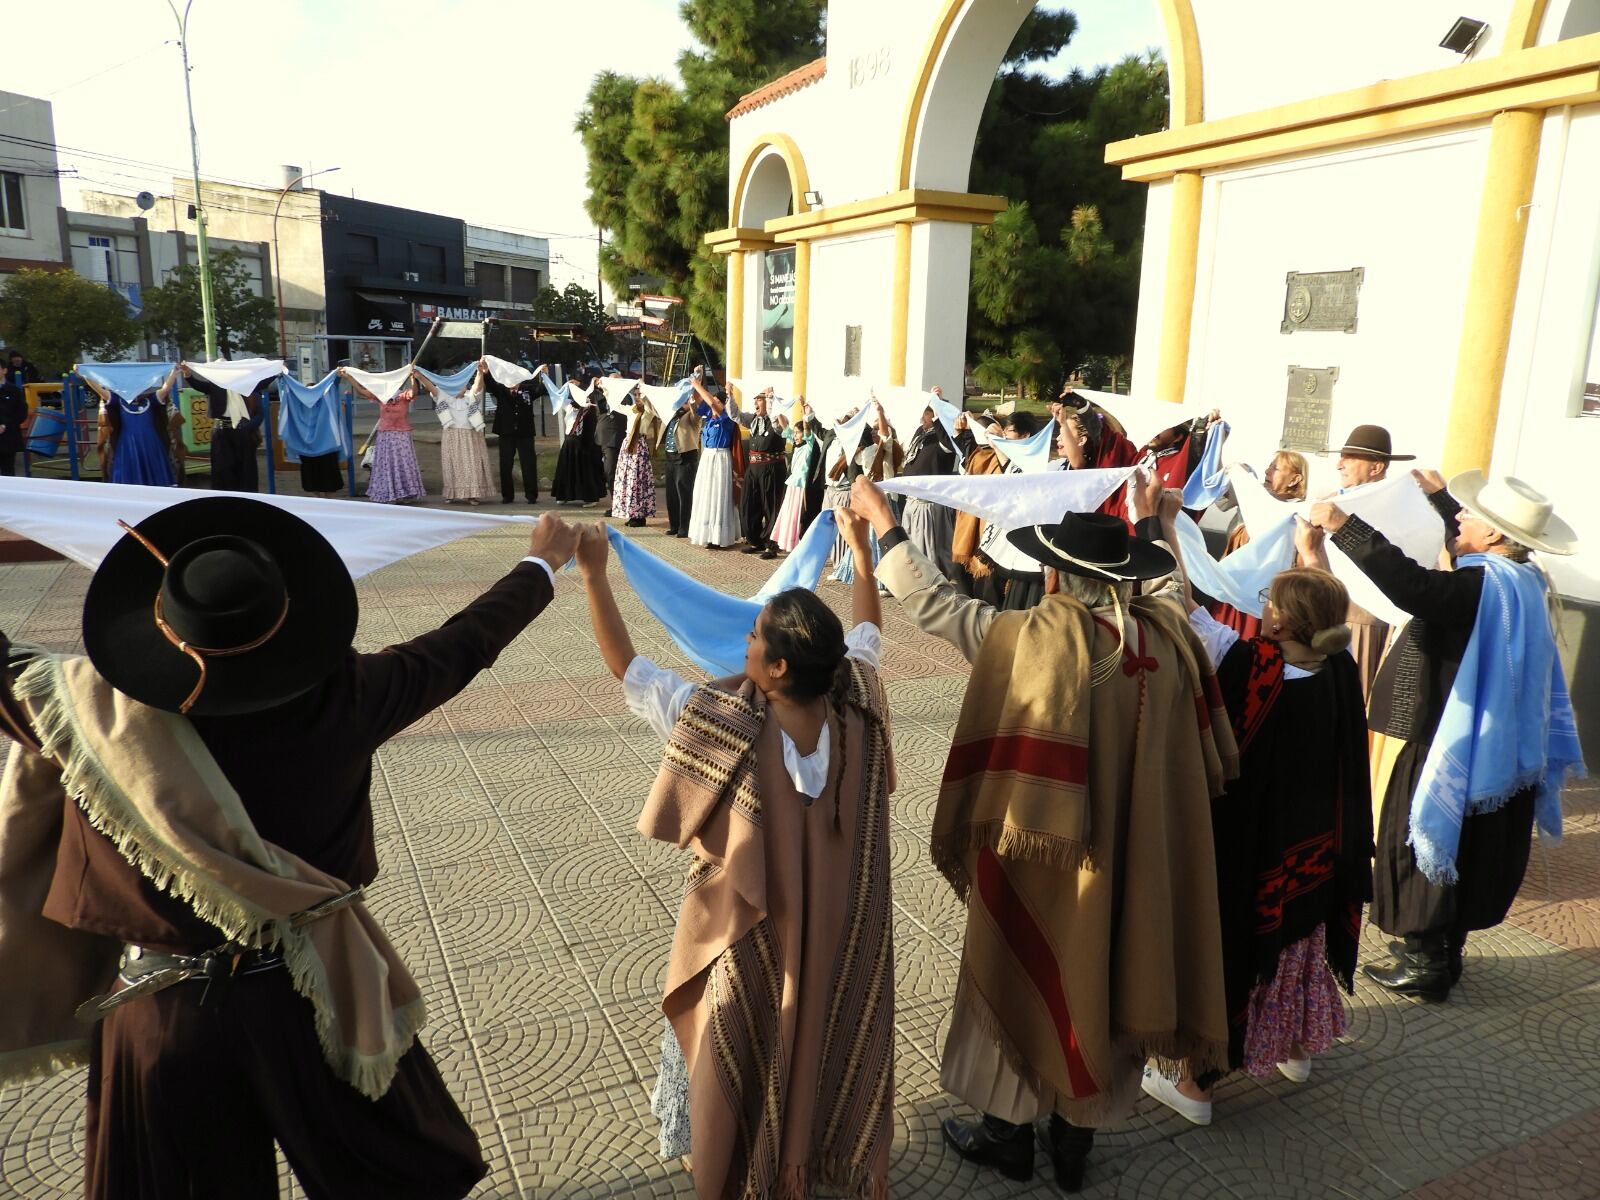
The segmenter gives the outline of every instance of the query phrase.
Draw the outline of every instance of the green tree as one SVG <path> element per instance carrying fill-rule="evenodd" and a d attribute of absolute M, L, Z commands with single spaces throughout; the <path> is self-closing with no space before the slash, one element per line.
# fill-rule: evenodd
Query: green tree
<path fill-rule="evenodd" d="M 127 304 L 118 293 L 69 271 L 47 271 L 23 269 L 8 279 L 0 290 L 0 338 L 9 346 L 23 350 L 45 376 L 59 376 L 70 370 L 76 362 L 118 357 L 138 340 L 138 326 L 129 314 Z"/>
<path fill-rule="evenodd" d="M 1062 251 L 1041 243 L 1039 231 L 1026 202 L 1011 205 L 989 226 L 980 228 L 974 240 L 971 300 L 974 318 L 969 322 L 977 352 L 975 374 L 984 386 L 1035 393 L 1048 386 L 1059 366 L 1060 352 L 1047 325 L 1053 289 L 1066 264 Z"/>
<path fill-rule="evenodd" d="M 1027 207 L 1026 219 L 1048 267 L 1041 282 L 1035 270 L 1028 311 L 994 309 L 983 297 L 1004 291 L 1017 264 L 1003 237 L 985 253 L 985 234 L 978 236 L 973 263 L 969 352 L 985 385 L 1017 384 L 1037 392 L 1052 390 L 1069 374 L 1092 360 L 1117 361 L 1132 355 L 1146 188 L 1122 181 L 1119 169 L 1104 162 L 1106 144 L 1162 128 L 1169 108 L 1166 67 L 1156 54 L 1129 57 L 1115 65 L 1053 79 L 1032 67 L 1062 51 L 1078 25 L 1071 12 L 1036 10 L 1022 25 L 997 76 L 980 123 L 971 177 L 973 190 L 1001 194 Z"/>
<path fill-rule="evenodd" d="M 612 337 L 605 330 L 611 320 L 595 294 L 573 281 L 560 291 L 548 285 L 541 289 L 533 304 L 534 320 L 560 322 L 582 325 L 591 344 L 598 354 L 609 352 Z"/>
<path fill-rule="evenodd" d="M 703 246 L 703 234 L 727 223 L 726 195 L 728 168 L 726 113 L 741 95 L 821 54 L 825 0 L 683 0 L 679 11 L 700 48 L 684 52 L 677 62 L 682 85 L 603 72 L 595 78 L 576 123 L 588 156 L 586 211 L 612 238 L 602 254 L 602 275 L 617 293 L 625 293 L 628 276 L 641 272 L 660 277 L 664 292 L 685 297 L 690 328 L 703 340 L 721 348 L 725 340 L 725 262 Z"/>
<path fill-rule="evenodd" d="M 231 249 L 212 254 L 210 263 L 219 355 L 228 358 L 240 352 L 274 355 L 277 351 L 276 310 L 272 299 L 253 293 L 250 279 L 239 253 Z M 144 324 L 153 337 L 175 343 L 186 358 L 204 354 L 205 339 L 198 266 L 187 264 L 176 269 L 166 283 L 144 290 Z"/>

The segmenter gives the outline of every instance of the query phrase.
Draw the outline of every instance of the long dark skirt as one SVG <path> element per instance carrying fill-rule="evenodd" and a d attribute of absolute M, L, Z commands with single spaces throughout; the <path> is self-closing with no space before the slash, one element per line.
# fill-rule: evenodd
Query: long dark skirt
<path fill-rule="evenodd" d="M 259 471 L 256 450 L 256 431 L 252 428 L 237 428 L 218 422 L 213 427 L 210 447 L 211 487 L 215 490 L 257 492 L 259 485 Z"/>
<path fill-rule="evenodd" d="M 89 1200 L 171 1200 L 176 1197 L 228 1197 L 232 1200 L 275 1200 L 279 1193 L 273 1141 L 277 1141 L 310 1200 L 345 1200 L 356 1197 L 457 1200 L 488 1173 L 479 1144 L 426 1051 L 418 1043 L 401 1059 L 395 1080 L 383 1098 L 371 1102 L 333 1073 L 322 1056 L 309 1003 L 294 992 L 286 970 L 279 969 L 215 985 L 203 1007 L 204 983 L 184 983 L 118 1008 L 92 1034 L 86 1137 L 86 1195 Z"/>
<path fill-rule="evenodd" d="M 345 491 L 345 481 L 341 465 L 341 455 L 338 450 L 326 454 L 302 456 L 300 460 L 302 490 L 311 493 L 336 493 Z"/>
<path fill-rule="evenodd" d="M 1013 572 L 1009 570 L 1005 572 L 1007 580 L 1002 608 L 1006 610 L 1027 610 L 1037 605 L 1044 595 L 1044 578 L 1042 572 Z"/>
<path fill-rule="evenodd" d="M 551 493 L 558 502 L 575 501 L 593 503 L 607 491 L 600 448 L 581 434 L 566 437 L 561 446 Z"/>
<path fill-rule="evenodd" d="M 1457 857 L 1458 883 L 1446 887 L 1430 883 L 1418 868 L 1409 844 L 1410 807 L 1428 750 L 1427 744 L 1407 741 L 1398 754 L 1383 801 L 1377 835 L 1371 922 L 1392 936 L 1459 935 L 1496 926 L 1504 920 L 1524 878 L 1531 850 L 1534 793 L 1532 788 L 1519 793 L 1498 810 L 1468 817 L 1463 825 Z"/>

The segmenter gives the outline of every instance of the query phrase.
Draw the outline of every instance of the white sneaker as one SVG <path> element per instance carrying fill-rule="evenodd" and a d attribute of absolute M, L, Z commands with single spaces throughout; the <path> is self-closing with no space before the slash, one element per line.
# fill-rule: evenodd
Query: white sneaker
<path fill-rule="evenodd" d="M 1177 1084 L 1152 1067 L 1146 1067 L 1141 1085 L 1144 1092 L 1195 1125 L 1208 1126 L 1212 1119 L 1212 1102 L 1190 1099 L 1179 1091 Z"/>
<path fill-rule="evenodd" d="M 1296 1083 L 1304 1083 L 1308 1080 L 1311 1073 L 1312 1063 L 1310 1059 L 1289 1059 L 1276 1065 L 1279 1071 L 1287 1080 Z"/>

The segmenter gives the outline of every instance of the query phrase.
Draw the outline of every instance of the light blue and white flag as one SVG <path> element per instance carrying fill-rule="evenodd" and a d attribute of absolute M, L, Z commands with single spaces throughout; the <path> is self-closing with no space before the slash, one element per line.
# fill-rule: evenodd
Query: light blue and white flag
<path fill-rule="evenodd" d="M 742 673 L 745 656 L 746 639 L 767 599 L 791 587 L 815 588 L 833 544 L 836 524 L 832 510 L 819 514 L 802 539 L 761 590 L 748 600 L 726 595 L 662 560 L 613 526 L 606 526 L 609 539 L 631 587 L 649 612 L 660 621 L 681 651 L 714 679 Z"/>

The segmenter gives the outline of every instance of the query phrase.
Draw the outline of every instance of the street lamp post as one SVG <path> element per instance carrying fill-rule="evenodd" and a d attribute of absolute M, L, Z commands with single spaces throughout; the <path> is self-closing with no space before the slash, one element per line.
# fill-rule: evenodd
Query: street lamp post
<path fill-rule="evenodd" d="M 290 191 L 307 179 L 317 175 L 338 171 L 341 167 L 333 167 L 302 174 L 289 182 L 281 189 L 274 211 L 272 224 L 273 266 L 276 289 L 277 315 L 280 344 L 280 357 L 287 360 L 287 349 L 283 294 L 281 259 L 278 242 L 278 221 L 282 205 Z"/>
<path fill-rule="evenodd" d="M 194 184 L 201 299 L 207 361 L 216 361 L 218 352 L 217 334 L 207 238 L 207 222 L 201 189 L 197 132 L 194 117 L 187 42 L 187 24 L 193 0 L 188 0 L 180 17 L 174 0 L 167 0 L 178 26 L 191 145 L 193 180 Z"/>

